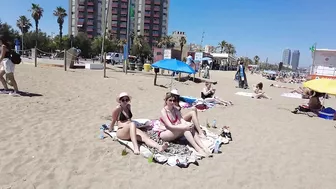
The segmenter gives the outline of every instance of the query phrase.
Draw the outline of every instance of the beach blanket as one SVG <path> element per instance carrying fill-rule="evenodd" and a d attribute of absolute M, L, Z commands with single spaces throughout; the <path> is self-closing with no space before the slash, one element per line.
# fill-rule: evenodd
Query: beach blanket
<path fill-rule="evenodd" d="M 157 152 L 157 150 L 148 146 L 144 144 L 140 144 L 140 154 L 146 158 L 154 157 L 153 158 L 154 161 L 162 164 L 166 164 L 171 166 L 188 167 L 192 163 L 197 164 L 197 160 L 202 159 L 198 154 L 195 149 L 190 146 L 186 144 L 186 140 L 183 136 L 179 141 L 169 143 L 169 147 L 163 152 Z M 228 144 L 228 139 L 217 135 L 213 133 L 206 128 L 202 127 L 205 131 L 208 137 L 201 140 L 207 146 L 210 151 L 213 151 L 215 144 L 217 140 L 222 144 Z M 135 122 L 137 122 L 137 127 L 144 127 L 148 128 L 144 130 L 150 137 L 152 139 L 161 145 L 164 143 L 158 136 L 159 133 L 147 126 L 149 122 L 154 123 L 158 120 L 140 119 L 134 119 Z M 105 134 L 109 135 L 113 139 L 124 145 L 133 151 L 133 146 L 131 141 L 123 140 L 117 138 L 116 136 L 117 126 L 115 126 L 113 132 L 108 131 L 108 124 L 101 125 L 105 131 Z"/>
<path fill-rule="evenodd" d="M 284 93 L 280 95 L 284 97 L 293 98 L 302 99 L 302 95 L 298 93 Z"/>
<path fill-rule="evenodd" d="M 193 97 L 187 96 L 181 96 L 181 102 L 180 100 L 179 105 L 183 108 L 190 108 L 194 107 L 198 110 L 200 111 L 204 111 L 213 107 L 217 104 L 213 103 L 208 103 L 206 102 L 202 99 L 198 99 Z"/>
<path fill-rule="evenodd" d="M 234 94 L 242 96 L 251 97 L 255 94 L 254 93 L 246 92 L 237 92 Z"/>

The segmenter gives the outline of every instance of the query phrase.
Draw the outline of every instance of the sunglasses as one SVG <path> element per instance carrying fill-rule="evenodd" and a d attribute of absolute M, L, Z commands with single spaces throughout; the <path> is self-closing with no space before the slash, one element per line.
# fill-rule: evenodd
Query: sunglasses
<path fill-rule="evenodd" d="M 167 101 L 172 102 L 176 102 L 178 101 L 174 99 L 170 99 Z"/>
<path fill-rule="evenodd" d="M 123 98 L 121 99 L 120 100 L 120 101 L 125 102 L 129 102 L 131 100 L 128 98 Z"/>

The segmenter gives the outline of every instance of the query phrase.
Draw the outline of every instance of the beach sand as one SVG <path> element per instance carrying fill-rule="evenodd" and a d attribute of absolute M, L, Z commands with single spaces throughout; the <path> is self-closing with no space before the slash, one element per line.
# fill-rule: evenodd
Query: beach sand
<path fill-rule="evenodd" d="M 109 122 L 105 119 L 111 114 L 112 108 L 116 106 L 115 96 L 124 90 L 132 95 L 132 110 L 135 118 L 157 118 L 163 105 L 163 96 L 169 89 L 153 86 L 153 75 L 148 73 L 123 73 L 108 69 L 107 78 L 103 78 L 103 71 L 75 70 L 65 71 L 61 68 L 35 67 L 23 64 L 16 67 L 16 77 L 20 90 L 43 95 L 34 97 L 12 97 L 8 95 L 0 95 L 1 110 L 0 117 L 0 188 L 12 188 L 44 188 L 48 189 L 57 188 L 160 188 L 231 188 L 268 188 L 315 188 L 331 189 L 336 187 L 336 135 L 335 122 L 289 113 L 297 105 L 307 101 L 282 97 L 279 95 L 289 90 L 269 87 L 270 82 L 257 75 L 248 75 L 250 85 L 263 81 L 265 90 L 273 99 L 269 100 L 259 100 L 234 94 L 242 89 L 235 88 L 236 84 L 233 80 L 234 72 L 211 72 L 212 79 L 217 80 L 217 95 L 226 100 L 231 100 L 235 105 L 231 107 L 216 107 L 208 111 L 199 113 L 201 125 L 216 118 L 218 126 L 229 125 L 234 139 L 229 145 L 222 145 L 222 154 L 217 154 L 212 158 L 201 160 L 199 166 L 193 165 L 185 169 L 150 163 L 141 156 L 136 156 L 130 153 L 126 156 L 121 156 L 123 146 L 109 138 L 103 140 L 99 139 L 99 125 Z M 181 95 L 199 96 L 204 84 L 189 81 L 182 83 L 174 82 Z M 166 85 L 170 83 L 169 77 L 158 76 L 158 84 Z M 325 102 L 326 106 L 336 107 L 336 101 L 334 97 Z M 300 85 L 285 84 L 296 87 Z"/>

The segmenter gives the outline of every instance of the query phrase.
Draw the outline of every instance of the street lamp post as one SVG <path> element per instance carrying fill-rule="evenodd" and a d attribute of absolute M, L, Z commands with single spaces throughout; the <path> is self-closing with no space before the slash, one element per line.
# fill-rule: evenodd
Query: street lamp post
<path fill-rule="evenodd" d="M 24 44 L 24 40 L 23 42 L 24 38 L 23 36 L 24 34 L 23 29 L 23 25 L 21 25 L 21 35 L 22 33 L 21 37 L 21 41 L 22 49 L 21 48 L 22 52 L 23 52 L 24 48 L 23 46 Z M 23 54 L 23 53 L 22 53 L 22 54 Z"/>
<path fill-rule="evenodd" d="M 103 62 L 104 46 L 106 33 L 106 29 L 108 16 L 110 5 L 110 0 L 107 0 L 108 5 L 107 7 L 107 11 L 106 8 L 106 4 L 104 4 L 104 13 L 103 28 L 103 35 L 101 49 L 101 62 Z"/>

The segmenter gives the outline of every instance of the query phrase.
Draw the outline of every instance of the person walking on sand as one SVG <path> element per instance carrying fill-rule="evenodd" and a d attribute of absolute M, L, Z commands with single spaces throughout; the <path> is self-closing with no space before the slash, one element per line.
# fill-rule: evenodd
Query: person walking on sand
<path fill-rule="evenodd" d="M 8 93 L 13 96 L 18 96 L 18 92 L 19 92 L 16 80 L 15 81 L 14 74 L 15 65 L 11 60 L 11 51 L 8 37 L 4 36 L 0 36 L 0 52 L 1 50 L 0 57 L 0 81 L 2 84 L 4 88 L 4 90 L 0 92 L 4 93 Z M 8 84 L 14 87 L 14 92 L 9 92 L 8 85 L 6 84 Z M 6 76 L 6 79 L 3 77 Z"/>
<path fill-rule="evenodd" d="M 244 62 L 242 61 L 240 61 L 240 66 L 239 64 L 238 69 L 236 73 L 236 78 L 238 78 L 239 88 L 242 88 L 247 89 L 248 87 L 246 75 L 245 71 Z"/>

